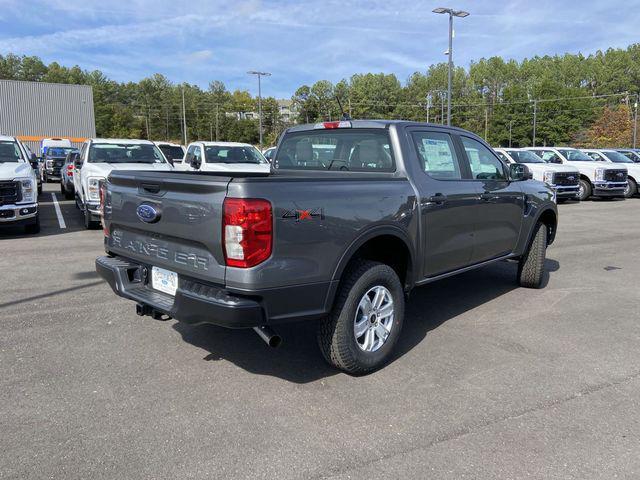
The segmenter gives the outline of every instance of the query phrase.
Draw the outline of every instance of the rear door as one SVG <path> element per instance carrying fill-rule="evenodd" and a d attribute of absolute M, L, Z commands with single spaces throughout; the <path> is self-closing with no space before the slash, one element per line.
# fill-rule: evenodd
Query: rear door
<path fill-rule="evenodd" d="M 414 177 L 421 198 L 420 202 L 424 277 L 431 277 L 467 266 L 471 260 L 474 244 L 475 213 L 477 204 L 478 192 L 476 183 L 466 180 L 463 155 L 450 134 L 443 130 L 423 128 L 409 129 L 409 134 L 420 169 Z"/>
<path fill-rule="evenodd" d="M 475 208 L 475 240 L 472 263 L 478 263 L 511 253 L 515 248 L 518 240 L 523 219 L 524 207 L 524 195 L 517 182 L 509 182 L 506 165 L 501 162 L 491 149 L 481 142 L 469 136 L 460 135 L 460 139 L 471 176 L 471 183 L 475 185 L 479 192 L 479 200 Z"/>
<path fill-rule="evenodd" d="M 222 208 L 230 178 L 205 175 L 196 175 L 190 173 L 115 171 L 111 174 L 109 185 L 109 206 L 103 212 L 111 234 L 107 238 L 107 250 L 148 265 L 164 268 L 177 273 L 182 277 L 192 277 L 220 284 L 224 283 L 226 270 L 222 245 Z M 140 205 L 150 206 L 152 210 L 145 208 Z"/>

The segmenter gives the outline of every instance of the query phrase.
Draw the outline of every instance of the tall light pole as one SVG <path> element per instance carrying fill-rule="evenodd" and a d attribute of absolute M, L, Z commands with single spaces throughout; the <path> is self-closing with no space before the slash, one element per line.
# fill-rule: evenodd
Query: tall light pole
<path fill-rule="evenodd" d="M 448 53 L 448 75 L 447 104 L 447 125 L 451 126 L 451 108 L 452 86 L 453 55 L 453 16 L 463 18 L 470 15 L 467 11 L 456 10 L 440 7 L 433 10 L 434 13 L 439 14 L 449 14 L 449 45 L 447 55 Z"/>
<path fill-rule="evenodd" d="M 533 125 L 532 142 L 532 146 L 535 147 L 536 145 L 536 137 L 537 117 L 537 100 L 533 99 Z"/>
<path fill-rule="evenodd" d="M 262 121 L 261 93 L 261 76 L 271 76 L 271 73 L 267 72 L 253 71 L 249 71 L 248 74 L 252 75 L 256 75 L 258 79 L 258 107 L 259 113 L 258 111 L 259 117 L 259 141 L 260 149 L 262 149 L 263 140 Z"/>
<path fill-rule="evenodd" d="M 513 147 L 512 146 L 512 130 L 513 120 L 512 118 L 509 122 L 509 148 Z"/>

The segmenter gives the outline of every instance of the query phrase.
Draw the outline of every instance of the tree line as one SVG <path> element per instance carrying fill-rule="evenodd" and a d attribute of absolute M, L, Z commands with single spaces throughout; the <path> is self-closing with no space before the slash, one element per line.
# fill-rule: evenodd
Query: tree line
<path fill-rule="evenodd" d="M 589 55 L 576 54 L 536 57 L 519 61 L 492 57 L 472 62 L 468 69 L 457 67 L 453 71 L 452 124 L 475 132 L 493 145 L 531 146 L 535 139 L 536 145 L 629 146 L 633 140 L 640 83 L 640 43 L 622 49 L 610 49 Z M 91 85 L 93 89 L 97 132 L 101 136 L 180 140 L 184 137 L 182 117 L 182 97 L 184 93 L 188 139 L 216 139 L 258 143 L 258 121 L 254 118 L 246 118 L 246 113 L 257 111 L 256 100 L 248 91 L 230 90 L 220 81 L 212 81 L 206 90 L 188 83 L 174 84 L 159 73 L 138 82 L 117 82 L 109 79 L 102 72 L 62 66 L 55 62 L 47 65 L 37 57 L 0 54 L 0 78 Z M 377 73 L 357 74 L 336 83 L 324 80 L 299 87 L 291 98 L 297 114 L 296 123 L 339 119 L 345 112 L 353 118 L 402 119 L 446 123 L 447 63 L 439 63 L 415 73 L 402 83 L 394 74 Z M 263 120 L 266 143 L 273 143 L 288 124 L 281 118 L 275 97 L 263 98 Z"/>

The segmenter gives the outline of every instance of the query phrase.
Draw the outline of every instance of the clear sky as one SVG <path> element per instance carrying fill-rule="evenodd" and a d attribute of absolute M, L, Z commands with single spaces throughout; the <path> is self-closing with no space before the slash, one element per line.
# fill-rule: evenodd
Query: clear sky
<path fill-rule="evenodd" d="M 446 60 L 447 16 L 430 13 L 434 7 L 448 6 L 469 11 L 471 16 L 455 21 L 454 62 L 467 67 L 471 61 L 494 55 L 518 59 L 538 55 L 582 52 L 586 54 L 611 47 L 624 47 L 640 40 L 640 0 L 612 0 L 565 1 L 557 0 L 516 1 L 338 0 L 307 1 L 283 0 L 194 0 L 189 2 L 158 0 L 0 0 L 0 54 L 13 53 L 39 56 L 46 62 L 56 61 L 67 66 L 78 65 L 85 69 L 99 69 L 117 81 L 136 81 L 157 72 L 165 75 L 173 82 L 191 82 L 206 88 L 211 79 L 221 80 L 232 90 L 237 88 L 256 91 L 255 82 L 245 71 L 257 69 L 272 72 L 274 76 L 264 81 L 264 94 L 288 98 L 299 85 L 322 79 L 337 81 L 355 73 L 372 72 L 395 73 L 403 83 L 412 72 L 425 70 L 427 65 Z"/>

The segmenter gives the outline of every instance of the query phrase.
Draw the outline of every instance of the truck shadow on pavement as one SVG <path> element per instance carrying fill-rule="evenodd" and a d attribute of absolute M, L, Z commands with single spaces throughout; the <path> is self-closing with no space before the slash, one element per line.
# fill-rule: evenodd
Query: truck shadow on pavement
<path fill-rule="evenodd" d="M 232 330 L 209 325 L 195 327 L 177 322 L 172 326 L 182 337 L 184 341 L 209 352 L 202 360 L 213 362 L 223 360 L 228 361 L 253 374 L 274 376 L 293 383 L 306 383 L 342 373 L 325 363 L 317 345 L 315 322 L 292 323 L 275 327 L 284 340 L 279 349 L 271 349 L 251 330 Z M 423 341 L 430 332 L 449 320 L 518 288 L 516 277 L 517 264 L 503 262 L 415 289 L 406 303 L 405 319 L 402 333 L 396 348 L 396 352 L 390 363 L 399 359 Z M 547 259 L 545 265 L 545 287 L 551 273 L 560 269 L 558 261 Z"/>

